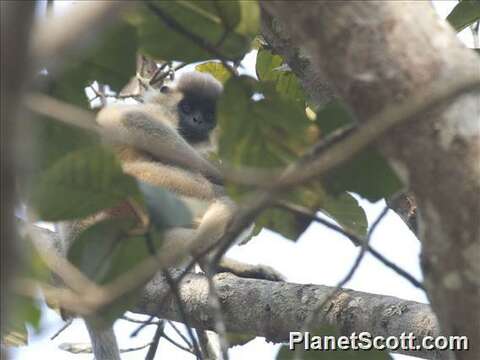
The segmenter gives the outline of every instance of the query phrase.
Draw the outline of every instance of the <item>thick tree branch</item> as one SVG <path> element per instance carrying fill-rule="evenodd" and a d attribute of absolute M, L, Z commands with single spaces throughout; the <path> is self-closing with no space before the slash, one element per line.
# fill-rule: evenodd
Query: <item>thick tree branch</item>
<path fill-rule="evenodd" d="M 480 61 L 476 54 L 462 45 L 450 27 L 436 16 L 429 3 L 421 2 L 303 2 L 286 3 L 281 1 L 263 2 L 263 7 L 281 23 L 282 27 L 297 44 L 302 44 L 317 69 L 352 108 L 361 122 L 400 101 L 449 87 L 460 79 L 480 78 Z M 402 178 L 408 182 L 421 210 L 419 217 L 419 233 L 423 245 L 422 262 L 428 294 L 445 332 L 449 334 L 460 334 L 469 336 L 472 346 L 470 351 L 456 354 L 458 359 L 477 359 L 480 354 L 480 325 L 470 318 L 480 310 L 480 228 L 477 223 L 480 216 L 480 123 L 478 119 L 480 99 L 477 92 L 458 97 L 454 102 L 418 116 L 377 143 Z"/>
<path fill-rule="evenodd" d="M 240 278 L 228 273 L 215 275 L 214 281 L 221 304 L 225 323 L 228 331 L 254 334 L 275 342 L 281 342 L 287 340 L 289 331 L 303 330 L 305 320 L 309 318 L 332 292 L 335 288 L 318 285 L 307 285 Z M 316 329 L 321 325 L 327 323 L 336 326 L 342 334 L 349 335 L 353 332 L 369 331 L 374 335 L 388 336 L 393 335 L 398 336 L 403 332 L 411 332 L 420 337 L 439 334 L 434 316 L 427 305 L 383 295 L 377 295 L 342 289 L 325 305 L 318 315 L 324 322 L 312 321 L 312 329 Z M 189 274 L 180 282 L 179 291 L 189 324 L 199 329 L 215 329 L 215 309 L 209 302 L 209 290 L 208 279 L 204 276 L 196 274 Z M 181 317 L 173 297 L 162 303 L 168 289 L 162 276 L 158 276 L 146 286 L 140 302 L 134 311 L 181 322 Z M 409 354 L 430 359 L 445 359 L 446 353 L 420 351 L 416 353 L 409 352 Z"/>
<path fill-rule="evenodd" d="M 289 331 L 303 330 L 307 319 L 310 319 L 315 312 L 320 320 L 312 321 L 312 328 L 316 328 L 325 323 L 334 325 L 342 334 L 349 335 L 353 332 L 369 331 L 372 335 L 391 336 L 412 332 L 419 338 L 428 335 L 434 336 L 440 334 L 435 318 L 428 305 L 387 296 L 340 289 L 319 312 L 319 307 L 332 293 L 333 287 L 297 284 L 240 278 L 228 273 L 217 274 L 213 279 L 222 311 L 222 315 L 227 331 L 263 336 L 270 340 L 277 342 L 286 341 Z M 170 284 L 160 272 L 142 289 L 140 301 L 132 311 L 179 322 L 184 316 L 188 324 L 198 329 L 213 330 L 215 327 L 218 308 L 212 305 L 209 299 L 209 281 L 205 276 L 197 274 L 186 274 L 178 284 L 178 295 L 183 305 L 180 312 L 176 297 L 170 293 Z M 50 251 L 61 251 L 61 240 L 49 230 L 42 229 L 43 236 L 36 239 L 38 245 L 42 245 Z M 413 355 L 431 359 L 447 359 L 447 353 L 421 351 Z M 176 279 L 183 271 L 177 271 L 171 275 Z"/>

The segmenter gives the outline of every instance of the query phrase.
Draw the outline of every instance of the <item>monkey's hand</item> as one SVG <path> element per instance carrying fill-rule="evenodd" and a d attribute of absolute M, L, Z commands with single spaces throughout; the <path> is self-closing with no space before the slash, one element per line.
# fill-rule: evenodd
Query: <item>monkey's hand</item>
<path fill-rule="evenodd" d="M 240 277 L 250 278 L 257 279 L 273 281 L 285 281 L 285 277 L 280 273 L 271 267 L 264 265 L 254 265 L 241 262 L 229 258 L 225 258 L 220 261 L 217 267 L 217 272 L 230 272 Z"/>

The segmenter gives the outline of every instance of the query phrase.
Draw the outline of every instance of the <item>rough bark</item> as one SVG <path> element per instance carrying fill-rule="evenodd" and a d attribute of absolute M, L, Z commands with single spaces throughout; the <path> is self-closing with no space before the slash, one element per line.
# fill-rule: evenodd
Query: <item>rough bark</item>
<path fill-rule="evenodd" d="M 295 2 L 269 1 L 261 4 L 281 24 L 282 28 L 296 44 L 302 44 L 302 51 L 308 53 L 316 71 L 351 107 L 360 121 L 364 121 L 390 104 L 426 93 L 438 87 L 446 87 L 457 79 L 480 76 L 480 61 L 476 54 L 462 45 L 451 28 L 436 16 L 430 4 L 426 2 L 321 2 L 299 1 Z M 415 119 L 397 129 L 379 141 L 378 146 L 413 192 L 419 207 L 419 233 L 422 243 L 422 266 L 429 297 L 444 333 L 467 335 L 473 347 L 470 351 L 456 354 L 458 359 L 478 359 L 480 352 L 480 322 L 472 320 L 472 316 L 477 316 L 480 308 L 480 190 L 480 123 L 478 117 L 480 110 L 479 93 L 464 95 L 426 117 Z"/>
<path fill-rule="evenodd" d="M 331 292 L 334 288 L 318 285 L 307 285 L 240 278 L 228 273 L 222 273 L 213 277 L 223 312 L 222 315 L 228 331 L 264 336 L 269 340 L 276 342 L 286 341 L 290 331 L 303 331 L 304 323 Z M 316 321 L 311 328 L 316 329 L 325 324 L 333 324 L 341 334 L 349 336 L 354 332 L 368 331 L 375 336 L 399 336 L 403 332 L 411 332 L 420 338 L 427 335 L 438 335 L 437 322 L 428 305 L 387 296 L 342 289 L 319 313 L 320 319 L 325 313 L 325 321 Z M 208 281 L 204 276 L 197 274 L 189 274 L 181 282 L 179 290 L 189 325 L 201 329 L 214 329 L 216 311 L 209 302 L 208 291 Z M 172 296 L 165 298 L 168 288 L 160 275 L 146 286 L 140 302 L 133 311 L 181 322 L 180 314 Z M 448 354 L 428 351 L 410 352 L 401 352 L 430 359 L 446 359 Z"/>
<path fill-rule="evenodd" d="M 227 331 L 263 336 L 274 342 L 281 342 L 287 340 L 289 331 L 304 330 L 305 320 L 309 318 L 332 292 L 335 288 L 318 285 L 309 285 L 240 278 L 227 272 L 215 275 L 214 280 L 222 310 L 222 315 Z M 435 316 L 428 305 L 389 296 L 365 293 L 346 289 L 342 289 L 330 300 L 318 314 L 320 320 L 324 315 L 324 321 L 317 320 L 311 324 L 315 330 L 323 324 L 332 324 L 343 334 L 349 336 L 353 332 L 369 331 L 373 336 L 398 336 L 403 332 L 412 333 L 420 339 L 425 336 L 434 336 L 440 334 Z M 215 312 L 219 310 L 212 306 L 208 296 L 209 286 L 207 278 L 199 274 L 187 274 L 178 285 L 179 292 L 189 325 L 201 330 L 213 330 L 215 326 Z M 162 275 L 158 273 L 142 290 L 140 300 L 131 311 L 176 321 L 182 321 L 182 315 L 175 303 L 168 284 Z M 38 228 L 42 235 L 35 237 L 36 244 L 60 254 L 62 247 L 62 240 L 51 231 Z M 447 353 L 428 351 L 410 352 L 402 352 L 428 359 L 447 359 Z M 170 273 L 175 280 L 181 273 L 180 269 Z"/>

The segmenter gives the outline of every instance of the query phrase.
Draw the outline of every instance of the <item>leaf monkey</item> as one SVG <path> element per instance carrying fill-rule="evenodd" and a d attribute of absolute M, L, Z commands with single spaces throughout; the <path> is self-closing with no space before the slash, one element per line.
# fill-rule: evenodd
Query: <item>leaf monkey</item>
<path fill-rule="evenodd" d="M 144 103 L 133 105 L 124 104 L 108 106 L 100 111 L 97 117 L 98 124 L 115 133 L 120 142 L 113 144 L 121 162 L 124 172 L 142 181 L 168 189 L 184 200 L 194 213 L 194 222 L 191 227 L 169 229 L 164 236 L 164 247 L 181 245 L 194 241 L 202 247 L 194 250 L 197 254 L 207 249 L 222 237 L 236 210 L 236 205 L 225 193 L 219 173 L 205 157 L 209 151 L 216 150 L 216 125 L 215 112 L 216 102 L 223 90 L 222 86 L 212 75 L 194 72 L 185 74 L 172 86 L 163 86 L 158 90 L 149 90 L 144 97 Z M 111 328 L 105 330 L 94 328 L 87 320 L 86 324 L 89 331 L 96 360 L 115 360 L 120 359 L 115 337 Z M 278 281 L 283 277 L 270 267 L 246 264 L 224 257 L 218 266 L 218 270 L 231 272 L 240 276 Z M 84 229 L 103 218 L 112 217 L 118 209 L 110 209 L 85 220 L 67 223 L 63 228 L 63 236 L 69 238 L 68 243 Z M 148 152 L 149 148 L 163 151 Z"/>

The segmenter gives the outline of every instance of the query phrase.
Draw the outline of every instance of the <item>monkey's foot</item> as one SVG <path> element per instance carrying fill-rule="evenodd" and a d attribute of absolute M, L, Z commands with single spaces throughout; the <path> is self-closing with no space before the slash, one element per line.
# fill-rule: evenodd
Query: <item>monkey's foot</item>
<path fill-rule="evenodd" d="M 264 265 L 254 265 L 245 263 L 230 259 L 223 259 L 220 263 L 217 268 L 217 272 L 230 272 L 240 277 L 257 279 L 273 281 L 284 281 L 285 277 L 280 273 L 271 267 Z"/>

